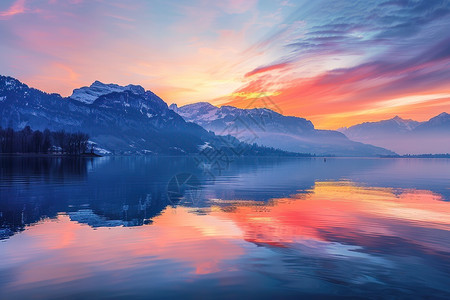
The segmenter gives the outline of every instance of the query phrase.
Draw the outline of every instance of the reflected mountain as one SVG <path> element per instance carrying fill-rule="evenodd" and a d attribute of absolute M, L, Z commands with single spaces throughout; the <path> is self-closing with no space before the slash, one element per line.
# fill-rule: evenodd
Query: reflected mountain
<path fill-rule="evenodd" d="M 44 299 L 69 298 L 94 298 L 104 292 L 114 290 L 130 299 L 151 295 L 156 298 L 179 297 L 181 292 L 211 299 L 213 292 L 232 298 L 229 291 L 254 298 L 295 298 L 314 295 L 318 298 L 329 298 L 339 294 L 342 298 L 376 298 L 385 293 L 403 298 L 425 298 L 429 296 L 446 299 L 450 292 L 450 205 L 449 201 L 450 159 L 380 159 L 248 158 L 236 159 L 225 168 L 215 169 L 213 165 L 199 164 L 197 157 L 110 157 L 85 160 L 41 159 L 33 162 L 14 158 L 1 158 L 0 205 L 1 238 L 0 289 L 10 299 L 27 299 L 37 295 Z"/>
<path fill-rule="evenodd" d="M 251 157 L 238 159 L 229 164 L 228 168 L 218 169 L 205 167 L 194 157 L 109 157 L 92 159 L 80 158 L 40 158 L 0 157 L 0 238 L 6 238 L 45 218 L 55 218 L 60 214 L 67 214 L 71 220 L 94 227 L 139 226 L 148 224 L 168 206 L 182 206 L 191 207 L 193 213 L 206 214 L 212 205 L 232 209 L 234 201 L 246 201 L 268 203 L 273 199 L 311 193 L 318 182 L 337 181 L 353 182 L 360 186 L 393 188 L 394 194 L 397 189 L 425 189 L 441 195 L 444 202 L 450 199 L 447 183 L 450 179 L 450 161 L 429 159 L 349 159 L 337 158 L 325 160 L 321 158 L 263 158 Z"/>
<path fill-rule="evenodd" d="M 84 181 L 88 172 L 88 166 L 93 164 L 93 160 L 85 158 L 69 158 L 21 157 L 0 157 L 0 239 L 8 237 L 16 232 L 24 230 L 25 226 L 35 223 L 44 218 L 52 218 L 67 207 L 66 197 L 68 192 L 62 189 L 56 193 L 52 187 L 61 186 L 64 184 L 72 185 Z"/>

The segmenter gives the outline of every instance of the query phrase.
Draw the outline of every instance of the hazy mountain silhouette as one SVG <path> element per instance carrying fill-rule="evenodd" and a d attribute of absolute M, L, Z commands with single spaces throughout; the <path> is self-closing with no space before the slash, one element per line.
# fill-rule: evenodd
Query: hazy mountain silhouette
<path fill-rule="evenodd" d="M 450 114 L 443 112 L 427 121 L 421 122 L 403 119 L 397 116 L 391 119 L 374 122 L 367 122 L 338 130 L 343 133 L 352 140 L 367 143 L 390 149 L 400 154 L 414 154 L 429 153 L 433 154 L 440 153 L 450 153 Z"/>

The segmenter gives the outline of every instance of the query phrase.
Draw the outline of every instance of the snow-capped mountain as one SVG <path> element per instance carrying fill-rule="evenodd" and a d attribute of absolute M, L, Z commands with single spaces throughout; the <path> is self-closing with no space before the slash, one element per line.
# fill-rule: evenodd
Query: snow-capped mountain
<path fill-rule="evenodd" d="M 74 90 L 70 98 L 87 104 L 92 104 L 98 97 L 114 92 L 119 92 L 130 91 L 135 94 L 140 95 L 145 94 L 145 90 L 142 86 L 134 85 L 120 86 L 116 84 L 105 84 L 99 81 L 96 81 L 88 87 L 83 87 Z"/>
<path fill-rule="evenodd" d="M 198 125 L 186 122 L 183 118 L 168 108 L 167 104 L 160 98 L 150 91 L 145 91 L 142 87 L 132 86 L 125 87 L 123 91 L 114 91 L 100 96 L 90 103 L 69 98 L 63 98 L 57 94 L 48 94 L 32 88 L 11 77 L 0 76 L 0 96 L 3 100 L 0 104 L 0 126 L 21 129 L 28 125 L 35 130 L 42 130 L 46 128 L 52 130 L 81 131 L 89 134 L 93 142 L 97 143 L 100 147 L 113 152 L 177 153 L 193 153 L 198 152 L 198 148 L 206 142 L 210 142 L 214 137 Z M 101 86 L 98 82 L 92 86 Z"/>
<path fill-rule="evenodd" d="M 433 154 L 450 152 L 450 115 L 445 112 L 424 122 L 420 122 L 408 119 L 403 119 L 397 116 L 391 119 L 374 122 L 367 122 L 349 127 L 338 129 L 343 133 L 352 140 L 371 144 L 390 149 L 400 154 L 418 154 L 429 153 Z"/>
<path fill-rule="evenodd" d="M 57 94 L 48 94 L 32 88 L 11 77 L 0 76 L 0 126 L 20 130 L 29 125 L 34 130 L 43 130 L 47 128 L 53 131 L 64 130 L 71 132 L 81 131 L 90 135 L 90 143 L 94 143 L 105 152 L 116 153 L 175 154 L 199 153 L 206 145 L 223 150 L 230 150 L 230 146 L 244 146 L 242 143 L 231 137 L 225 139 L 207 131 L 199 125 L 185 121 L 182 117 L 168 107 L 166 103 L 151 91 L 145 91 L 142 87 L 130 85 L 123 87 L 116 85 L 106 85 L 97 81 L 89 88 L 85 88 L 80 95 L 80 88 L 73 93 L 81 97 L 77 98 L 64 98 Z M 255 146 L 245 145 L 246 152 L 241 155 L 293 155 L 282 151 Z"/>
<path fill-rule="evenodd" d="M 352 141 L 340 132 L 329 130 L 317 130 L 311 122 L 303 118 L 282 115 L 272 110 L 264 108 L 242 109 L 230 106 L 217 107 L 205 102 L 201 102 L 180 107 L 173 104 L 169 107 L 182 116 L 186 121 L 193 122 L 219 135 L 229 134 L 250 143 L 256 143 L 260 145 L 279 148 L 287 151 L 313 153 L 317 155 L 362 156 L 390 155 L 394 153 L 388 150 Z"/>
<path fill-rule="evenodd" d="M 278 131 L 302 133 L 314 130 L 314 125 L 309 121 L 302 118 L 285 116 L 269 109 L 263 108 L 241 109 L 231 106 L 216 107 L 209 103 L 205 102 L 201 102 L 177 108 L 175 104 L 170 107 L 179 113 L 186 121 L 196 123 L 208 130 L 218 133 L 222 130 L 226 130 L 228 125 L 229 129 L 235 123 L 229 123 L 237 120 L 253 131 Z"/>

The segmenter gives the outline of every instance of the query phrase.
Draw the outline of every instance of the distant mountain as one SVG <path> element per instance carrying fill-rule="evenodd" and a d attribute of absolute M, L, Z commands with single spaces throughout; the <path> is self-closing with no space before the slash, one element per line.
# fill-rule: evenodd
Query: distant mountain
<path fill-rule="evenodd" d="M 421 123 L 415 130 L 417 132 L 423 132 L 427 131 L 428 132 L 445 133 L 450 134 L 450 116 L 448 113 L 444 112 L 430 119 L 429 121 Z M 450 138 L 449 134 L 445 137 Z"/>
<path fill-rule="evenodd" d="M 337 129 L 347 135 L 350 139 L 355 139 L 367 137 L 368 133 L 373 134 L 384 134 L 387 132 L 394 132 L 397 134 L 403 134 L 407 133 L 411 131 L 415 128 L 420 125 L 420 122 L 408 119 L 403 119 L 396 115 L 394 118 L 377 122 L 366 122 L 361 124 L 355 125 L 349 128 L 343 128 Z"/>
<path fill-rule="evenodd" d="M 245 141 L 271 147 L 275 147 L 288 151 L 313 153 L 317 155 L 358 156 L 367 156 L 390 155 L 394 152 L 381 148 L 352 141 L 340 132 L 329 130 L 317 130 L 311 122 L 303 118 L 289 116 L 285 116 L 269 109 L 264 108 L 242 109 L 230 106 L 217 107 L 205 102 L 201 102 L 180 107 L 173 104 L 169 107 L 183 117 L 186 121 L 195 123 L 219 135 L 229 134 Z"/>
<path fill-rule="evenodd" d="M 338 129 L 343 133 L 352 140 L 365 143 L 369 143 L 378 146 L 390 149 L 400 154 L 416 154 L 429 153 L 433 154 L 450 152 L 450 115 L 445 112 L 425 122 L 419 122 L 412 120 L 403 119 L 397 116 L 391 119 L 374 122 L 367 122 L 349 127 Z"/>

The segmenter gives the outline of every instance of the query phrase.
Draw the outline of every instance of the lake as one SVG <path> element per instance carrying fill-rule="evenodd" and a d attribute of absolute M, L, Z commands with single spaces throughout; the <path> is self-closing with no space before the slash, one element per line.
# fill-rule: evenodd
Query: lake
<path fill-rule="evenodd" d="M 450 159 L 306 158 L 243 158 L 220 165 L 207 163 L 194 157 L 109 157 L 89 159 L 0 157 L 0 299 L 150 298 L 155 299 L 177 297 L 186 299 L 217 298 L 323 298 L 450 298 Z"/>

